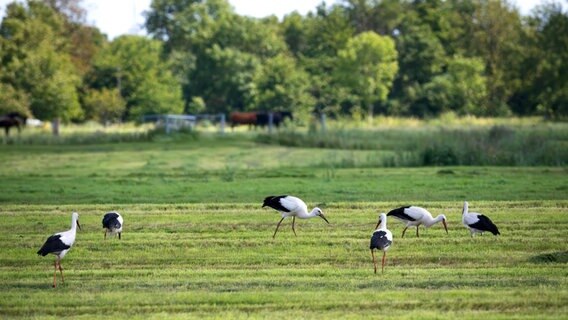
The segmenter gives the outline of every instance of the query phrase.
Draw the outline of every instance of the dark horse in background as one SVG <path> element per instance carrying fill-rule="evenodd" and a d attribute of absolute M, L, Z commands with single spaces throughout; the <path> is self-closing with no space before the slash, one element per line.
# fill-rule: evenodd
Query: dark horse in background
<path fill-rule="evenodd" d="M 269 126 L 270 122 L 270 112 L 259 111 L 257 112 L 232 112 L 229 118 L 231 123 L 231 127 L 233 128 L 238 125 L 249 125 L 249 127 L 259 127 L 257 126 L 264 127 Z M 293 116 L 291 112 L 285 111 L 279 112 L 272 112 L 272 124 L 277 128 L 284 122 L 286 118 L 293 120 Z"/>
<path fill-rule="evenodd" d="M 17 112 L 12 112 L 5 115 L 0 116 L 0 127 L 3 127 L 5 131 L 5 136 L 8 137 L 9 135 L 9 131 L 11 127 L 15 127 L 18 129 L 18 133 L 20 133 L 23 126 L 25 126 L 27 120 L 27 116 Z"/>

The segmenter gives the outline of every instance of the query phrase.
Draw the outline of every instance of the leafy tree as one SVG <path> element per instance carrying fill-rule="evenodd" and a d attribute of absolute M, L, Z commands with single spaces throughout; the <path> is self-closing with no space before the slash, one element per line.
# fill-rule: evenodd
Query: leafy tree
<path fill-rule="evenodd" d="M 351 89 L 354 94 L 358 95 L 362 103 L 363 107 L 367 108 L 368 115 L 370 119 L 373 117 L 373 103 L 377 101 L 381 102 L 385 101 L 392 85 L 395 76 L 398 70 L 397 53 L 394 42 L 391 38 L 387 37 L 381 36 L 371 31 L 362 33 L 356 36 L 349 41 L 345 49 L 339 51 L 338 58 L 338 70 L 336 74 L 337 81 L 346 87 Z"/>
<path fill-rule="evenodd" d="M 512 7 L 510 3 L 505 0 L 478 0 L 472 22 L 473 35 L 469 38 L 471 51 L 468 55 L 481 57 L 486 65 L 486 72 L 488 79 L 488 94 L 489 102 L 487 115 L 494 115 L 507 114 L 509 109 L 506 104 L 515 91 L 519 89 L 524 72 L 518 68 L 522 63 L 524 49 L 521 43 L 522 25 L 518 11 Z"/>
<path fill-rule="evenodd" d="M 111 122 L 120 120 L 126 107 L 126 104 L 117 88 L 110 89 L 104 88 L 100 90 L 89 90 L 84 98 L 84 105 L 87 118 L 96 120 L 105 125 Z"/>
<path fill-rule="evenodd" d="M 204 100 L 210 112 L 227 112 L 234 109 L 240 110 L 244 110 L 252 89 L 251 84 L 254 74 L 260 66 L 260 60 L 255 56 L 233 48 L 222 48 L 216 44 L 198 56 L 196 65 L 200 66 L 189 71 L 187 83 L 190 84 L 185 90 L 190 97 L 195 96 L 201 96 Z"/>
<path fill-rule="evenodd" d="M 178 75 L 182 80 L 186 110 L 192 102 L 193 97 L 202 97 L 209 112 L 227 112 L 234 109 L 243 110 L 251 100 L 251 81 L 262 61 L 269 59 L 286 50 L 285 42 L 279 32 L 277 19 L 268 18 L 259 20 L 236 15 L 226 0 L 183 1 L 179 0 L 157 0 L 152 3 L 152 9 L 148 15 L 146 24 L 149 31 L 155 38 L 164 40 L 166 44 L 166 53 L 173 59 Z"/>
<path fill-rule="evenodd" d="M 534 81 L 532 85 L 532 95 L 535 101 L 539 106 L 539 110 L 547 116 L 551 118 L 560 118 L 568 116 L 568 13 L 564 11 L 559 3 L 549 3 L 539 7 L 535 12 L 535 19 L 537 23 L 537 39 L 536 41 L 537 47 L 541 49 L 536 53 L 535 74 Z"/>
<path fill-rule="evenodd" d="M 410 8 L 410 3 L 405 1 L 395 0 L 344 0 L 340 3 L 346 10 L 349 17 L 349 21 L 355 28 L 358 33 L 368 31 L 373 31 L 381 35 L 393 35 L 396 31 Z"/>
<path fill-rule="evenodd" d="M 188 107 L 188 113 L 194 114 L 198 114 L 204 112 L 206 109 L 206 105 L 204 100 L 200 97 L 192 97 L 191 102 Z"/>
<path fill-rule="evenodd" d="M 30 114 L 29 105 L 29 98 L 27 94 L 21 90 L 18 90 L 9 84 L 0 82 L 0 115 L 6 114 L 12 112 L 17 112 L 28 115 Z"/>
<path fill-rule="evenodd" d="M 294 59 L 286 55 L 282 54 L 267 60 L 255 75 L 253 81 L 255 92 L 253 99 L 254 102 L 253 107 L 260 110 L 281 111 L 287 111 L 291 110 L 297 113 L 305 115 L 310 111 L 314 103 L 314 99 L 309 93 L 309 77 L 303 70 L 297 67 Z"/>
<path fill-rule="evenodd" d="M 414 115 L 414 112 L 422 113 L 419 109 L 424 107 L 422 103 L 415 100 L 421 98 L 419 93 L 423 89 L 422 86 L 431 81 L 433 77 L 441 73 L 446 63 L 446 55 L 443 47 L 439 40 L 431 30 L 429 25 L 420 25 L 405 27 L 397 38 L 397 46 L 399 71 L 395 80 L 391 97 L 399 100 L 402 105 L 398 110 L 385 110 L 389 113 L 405 113 L 409 109 Z"/>
<path fill-rule="evenodd" d="M 91 86 L 96 89 L 109 88 L 107 89 L 117 88 L 126 103 L 126 110 L 123 118 L 138 120 L 140 116 L 146 114 L 179 113 L 183 111 L 180 83 L 173 75 L 167 62 L 161 59 L 162 47 L 161 42 L 138 36 L 121 36 L 100 51 L 95 60 L 94 70 L 89 77 Z"/>
<path fill-rule="evenodd" d="M 337 66 L 337 53 L 346 46 L 348 41 L 353 37 L 355 30 L 351 25 L 347 17 L 347 13 L 343 7 L 337 5 L 328 7 L 323 4 L 318 6 L 315 14 L 311 13 L 303 19 L 297 13 L 286 16 L 282 24 L 283 32 L 288 46 L 298 61 L 298 66 L 305 70 L 310 76 L 310 93 L 316 100 L 315 107 L 318 112 L 339 112 L 342 102 L 352 98 L 344 92 L 347 90 L 338 90 L 333 75 Z"/>
<path fill-rule="evenodd" d="M 207 46 L 208 42 L 220 27 L 220 25 L 234 13 L 227 0 L 153 0 L 150 6 L 150 10 L 146 14 L 146 26 L 148 33 L 155 38 L 165 42 L 165 48 L 166 52 L 170 52 L 176 49 L 192 50 L 195 46 Z"/>
<path fill-rule="evenodd" d="M 443 112 L 452 111 L 463 114 L 471 114 L 479 116 L 484 116 L 488 113 L 486 100 L 487 96 L 486 79 L 484 75 L 484 65 L 481 59 L 456 57 L 450 60 L 448 64 L 446 73 L 440 75 L 433 78 L 431 82 L 427 83 L 424 87 L 423 98 L 418 101 L 425 104 L 424 109 L 420 110 L 415 110 L 415 114 L 423 116 L 428 115 L 438 115 Z"/>
<path fill-rule="evenodd" d="M 25 92 L 29 98 L 30 108 L 34 116 L 42 120 L 55 119 L 61 119 L 65 121 L 82 116 L 78 98 L 77 90 L 80 80 L 68 54 L 64 51 L 66 39 L 60 37 L 64 23 L 63 18 L 50 8 L 42 3 L 35 1 L 28 1 L 26 5 L 14 2 L 8 5 L 6 15 L 0 26 L 0 43 L 2 48 L 0 60 L 2 65 L 2 81 L 11 85 L 15 90 Z"/>

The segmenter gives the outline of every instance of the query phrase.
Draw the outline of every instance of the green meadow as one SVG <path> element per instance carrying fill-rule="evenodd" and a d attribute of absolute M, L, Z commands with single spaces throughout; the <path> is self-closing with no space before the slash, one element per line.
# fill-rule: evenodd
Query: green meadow
<path fill-rule="evenodd" d="M 122 142 L 99 140 L 57 140 L 13 142 L 0 146 L 0 284 L 0 317 L 7 319 L 122 319 L 253 318 L 288 319 L 309 318 L 475 319 L 563 319 L 568 313 L 568 196 L 568 175 L 561 147 L 557 149 L 556 165 L 452 165 L 411 166 L 378 160 L 403 151 L 380 143 L 362 148 L 312 145 L 313 139 L 306 135 L 301 145 L 293 146 L 280 140 L 292 132 L 270 138 L 255 133 L 239 132 L 221 136 L 213 133 L 133 138 Z M 404 239 L 399 238 L 404 225 L 392 219 L 387 223 L 394 236 L 384 274 L 374 274 L 368 244 L 379 213 L 407 204 L 423 206 L 435 215 L 443 213 L 448 217 L 448 235 L 439 224 L 422 230 L 419 239 L 411 228 Z M 311 206 L 321 205 L 331 224 L 320 219 L 296 220 L 297 237 L 292 232 L 289 219 L 284 221 L 275 240 L 271 238 L 280 216 L 273 210 L 261 207 L 264 196 L 285 193 L 297 195 Z M 73 210 L 79 212 L 82 228 L 73 247 L 62 262 L 66 283 L 52 289 L 53 256 L 39 257 L 35 253 L 50 234 L 68 229 Z M 487 214 L 500 228 L 501 236 L 484 235 L 472 238 L 461 224 L 461 209 L 464 199 L 470 202 L 470 210 Z M 109 210 L 118 210 L 126 220 L 122 240 L 114 238 L 103 240 L 102 215 Z M 566 142 L 564 128 L 553 132 L 554 145 L 563 146 Z M 406 140 L 392 146 L 412 145 Z"/>

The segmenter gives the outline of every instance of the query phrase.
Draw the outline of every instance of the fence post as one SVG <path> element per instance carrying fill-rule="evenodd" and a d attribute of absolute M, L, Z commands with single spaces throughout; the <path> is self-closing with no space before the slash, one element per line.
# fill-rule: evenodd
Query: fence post
<path fill-rule="evenodd" d="M 269 134 L 271 134 L 273 130 L 273 126 L 274 114 L 273 112 L 269 112 L 268 117 L 268 124 Z"/>
<path fill-rule="evenodd" d="M 223 114 L 220 114 L 220 133 L 223 134 L 224 134 L 225 130 L 226 121 L 224 112 Z"/>
<path fill-rule="evenodd" d="M 323 133 L 327 132 L 326 131 L 326 115 L 323 113 L 321 113 L 320 116 L 321 128 Z"/>
<path fill-rule="evenodd" d="M 170 117 L 167 115 L 164 116 L 165 120 L 165 128 L 166 134 L 170 134 L 171 129 L 170 126 Z"/>

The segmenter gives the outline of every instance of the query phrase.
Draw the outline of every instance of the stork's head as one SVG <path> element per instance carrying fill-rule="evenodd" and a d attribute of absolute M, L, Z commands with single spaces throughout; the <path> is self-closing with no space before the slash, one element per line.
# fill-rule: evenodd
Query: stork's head
<path fill-rule="evenodd" d="M 263 202 L 263 206 L 262 207 L 268 206 L 271 199 L 275 197 L 273 196 L 269 196 L 265 198 Z"/>
<path fill-rule="evenodd" d="M 466 201 L 464 201 L 463 209 L 462 211 L 462 215 L 468 213 L 468 202 Z"/>
<path fill-rule="evenodd" d="M 382 222 L 382 221 L 386 221 L 386 214 L 384 213 L 380 213 L 378 221 L 376 226 L 375 229 L 378 229 Z"/>
<path fill-rule="evenodd" d="M 79 214 L 77 212 L 73 212 L 72 215 L 72 220 L 76 222 L 75 223 L 79 229 L 80 230 L 82 230 L 79 222 Z"/>
<path fill-rule="evenodd" d="M 324 220 L 329 224 L 329 222 L 324 215 L 323 211 L 320 208 L 316 207 L 311 211 L 314 212 L 315 216 L 318 216 Z"/>
<path fill-rule="evenodd" d="M 442 217 L 442 220 L 441 220 L 447 234 L 448 234 L 447 222 L 446 221 L 447 219 L 445 215 L 443 214 L 439 215 Z"/>

